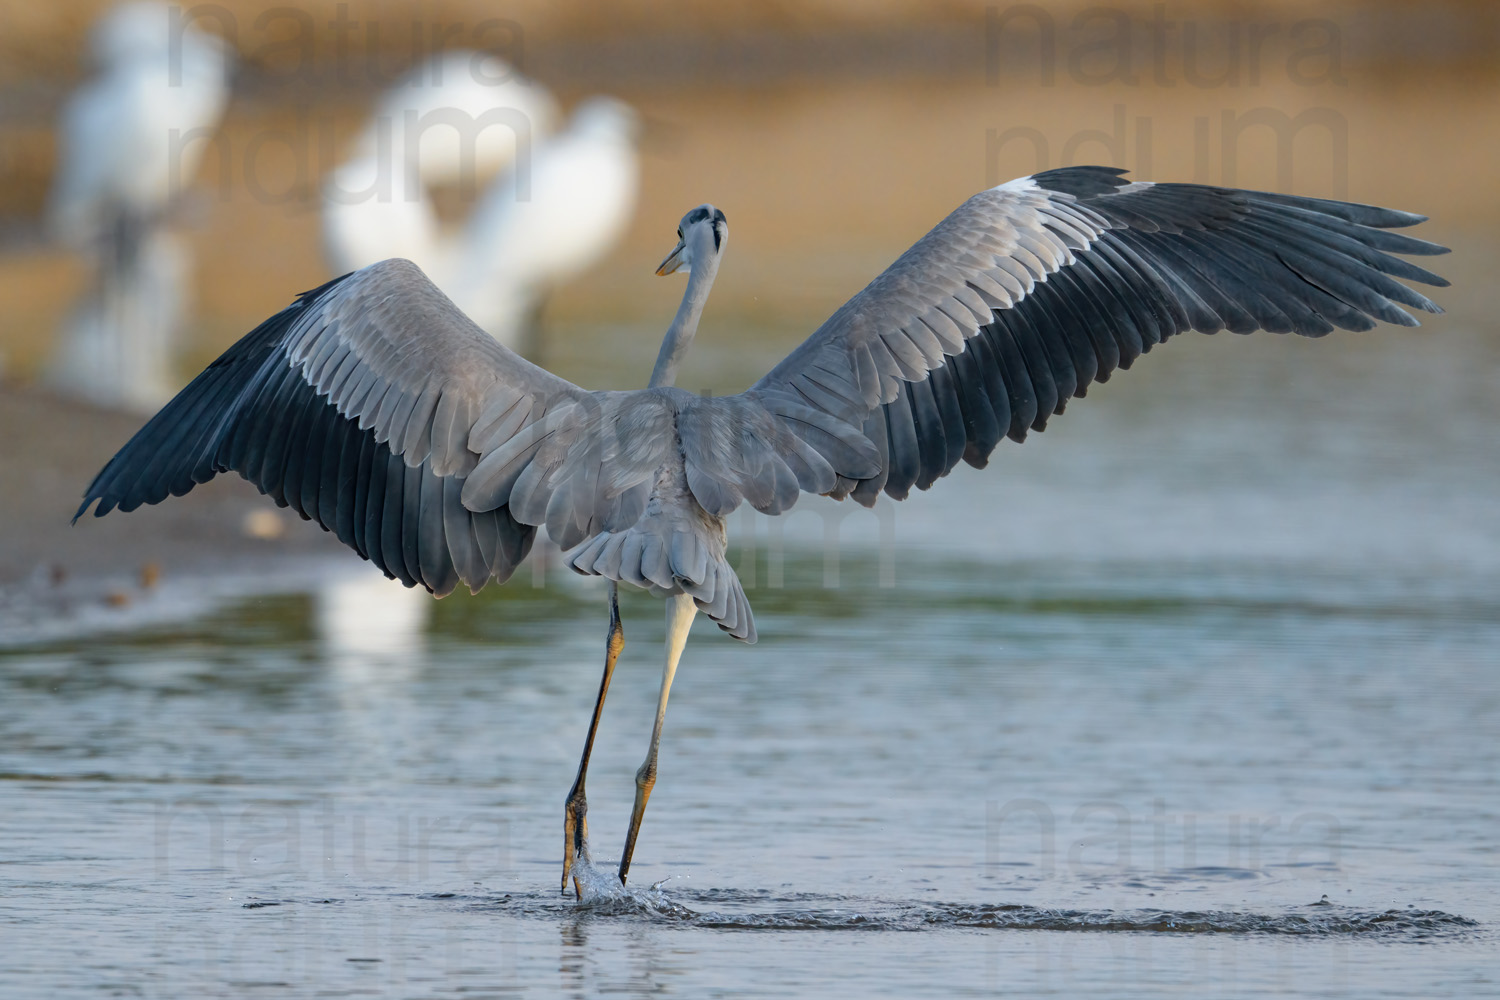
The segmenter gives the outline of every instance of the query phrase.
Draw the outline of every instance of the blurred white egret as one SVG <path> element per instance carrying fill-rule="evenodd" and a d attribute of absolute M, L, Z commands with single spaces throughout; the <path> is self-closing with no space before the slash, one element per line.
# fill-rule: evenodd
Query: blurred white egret
<path fill-rule="evenodd" d="M 389 128 L 390 144 L 384 148 L 399 154 L 425 185 L 475 184 L 512 164 L 532 140 L 551 131 L 557 118 L 557 105 L 549 90 L 494 55 L 470 50 L 452 50 L 438 54 L 409 73 L 382 96 L 372 120 L 357 144 L 356 155 L 382 154 L 380 131 Z"/>
<path fill-rule="evenodd" d="M 181 245 L 165 228 L 167 215 L 197 169 L 227 101 L 229 57 L 220 40 L 189 25 L 174 24 L 167 4 L 135 1 L 112 9 L 94 26 L 89 43 L 99 72 L 81 87 L 65 107 L 59 127 L 59 166 L 48 204 L 48 225 L 58 242 L 94 260 L 94 286 L 62 330 L 47 375 L 53 384 L 106 405 L 154 409 L 176 388 L 170 367 L 172 343 L 181 318 L 188 267 Z"/>
<path fill-rule="evenodd" d="M 435 208 L 425 191 L 418 187 L 412 195 L 401 194 L 401 181 L 392 182 L 393 171 L 389 163 L 376 156 L 357 156 L 333 169 L 323 181 L 322 229 L 324 256 L 331 270 L 340 274 L 359 269 L 377 261 L 395 257 L 406 258 L 419 265 L 426 273 L 436 276 L 442 272 L 440 224 Z"/>
<path fill-rule="evenodd" d="M 430 273 L 440 272 L 446 264 L 439 261 L 440 224 L 427 187 L 463 182 L 476 190 L 478 183 L 513 163 L 535 136 L 547 132 L 556 116 L 555 102 L 545 88 L 529 80 L 494 55 L 466 50 L 444 52 L 410 71 L 379 100 L 369 122 L 354 141 L 349 158 L 329 174 L 323 185 L 323 241 L 326 260 L 336 273 L 348 272 L 391 257 L 409 258 Z"/>
<path fill-rule="evenodd" d="M 518 343 L 546 293 L 597 263 L 622 236 L 632 216 L 637 195 L 639 169 L 635 146 L 639 117 L 627 104 L 609 97 L 593 97 L 576 109 L 565 132 L 540 140 L 531 157 L 529 178 L 524 176 L 520 163 L 489 186 L 453 250 L 446 281 L 436 281 L 462 310 L 503 343 Z"/>
<path fill-rule="evenodd" d="M 375 116 L 355 141 L 351 158 L 330 173 L 324 185 L 323 237 L 330 269 L 342 274 L 394 256 L 413 260 L 483 328 L 509 346 L 517 346 L 543 294 L 596 262 L 622 235 L 635 203 L 638 171 L 635 147 L 636 115 L 626 104 L 609 98 L 593 98 L 580 105 L 564 133 L 549 135 L 556 107 L 547 91 L 488 54 L 461 51 L 446 53 L 413 71 L 380 100 Z M 431 186 L 476 182 L 497 170 L 469 220 L 455 233 L 445 233 L 428 192 Z"/>

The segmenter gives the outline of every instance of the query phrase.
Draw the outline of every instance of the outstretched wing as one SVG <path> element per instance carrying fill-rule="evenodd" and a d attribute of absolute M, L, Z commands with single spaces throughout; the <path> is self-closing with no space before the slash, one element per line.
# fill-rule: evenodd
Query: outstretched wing
<path fill-rule="evenodd" d="M 622 452 L 607 429 L 622 413 L 637 426 L 670 409 L 668 401 L 647 393 L 589 393 L 517 356 L 477 328 L 410 261 L 387 260 L 312 290 L 243 338 L 172 400 L 108 463 L 90 486 L 75 519 L 97 501 L 96 517 L 181 495 L 220 472 L 235 470 L 275 500 L 328 529 L 390 576 L 444 595 L 461 582 L 476 590 L 490 579 L 506 580 L 526 554 L 541 523 L 566 547 L 618 519 L 638 517 L 654 458 L 673 438 L 657 434 Z M 471 478 L 486 457 L 509 478 L 486 475 L 477 491 Z"/>
<path fill-rule="evenodd" d="M 1127 182 L 1115 168 L 1072 166 L 1023 178 L 976 195 L 940 223 L 747 392 L 704 406 L 692 441 L 684 426 L 684 448 L 706 485 L 694 491 L 707 508 L 723 514 L 744 499 L 773 514 L 793 504 L 799 488 L 872 505 L 881 490 L 897 500 L 947 474 L 961 459 L 981 468 L 1003 436 L 1021 441 L 1088 388 L 1177 333 L 1264 330 L 1320 337 L 1333 329 L 1368 330 L 1378 321 L 1418 325 L 1401 306 L 1442 311 L 1392 276 L 1439 286 L 1448 282 L 1391 254 L 1438 254 L 1446 248 L 1386 231 L 1424 221 L 1422 216 L 1357 204 L 1187 184 Z M 735 427 L 758 423 L 772 430 L 743 436 L 735 449 L 722 446 Z"/>

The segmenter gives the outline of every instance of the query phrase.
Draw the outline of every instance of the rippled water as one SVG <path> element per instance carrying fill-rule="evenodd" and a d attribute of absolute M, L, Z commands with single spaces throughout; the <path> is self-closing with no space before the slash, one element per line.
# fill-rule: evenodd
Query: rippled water
<path fill-rule="evenodd" d="M 1113 994 L 1494 995 L 1500 816 L 1500 550 L 1495 347 L 1458 331 L 1440 343 L 1394 332 L 1321 344 L 1223 338 L 1175 345 L 1081 403 L 1033 445 L 1003 448 L 989 471 L 957 475 L 888 519 L 796 513 L 779 536 L 764 522 L 735 525 L 751 538 L 760 645 L 742 648 L 699 624 L 674 688 L 657 784 L 632 870 L 632 893 L 579 904 L 558 894 L 562 810 L 603 654 L 603 590 L 547 572 L 474 598 L 420 601 L 340 565 L 301 592 L 241 597 L 175 621 L 12 645 L 0 655 L 0 991 L 8 995 L 835 995 Z M 625 594 L 627 639 L 590 773 L 591 841 L 600 865 L 619 850 L 659 675 L 660 605 Z M 829 524 L 841 541 L 818 550 Z"/>

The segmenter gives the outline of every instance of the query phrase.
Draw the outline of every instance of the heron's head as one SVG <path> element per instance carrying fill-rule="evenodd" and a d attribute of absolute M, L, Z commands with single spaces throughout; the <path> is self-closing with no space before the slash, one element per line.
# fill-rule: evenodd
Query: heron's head
<path fill-rule="evenodd" d="M 680 270 L 690 273 L 695 262 L 716 259 L 722 252 L 727 240 L 727 222 L 723 212 L 708 203 L 689 211 L 682 219 L 677 232 L 679 239 L 677 245 L 655 272 L 659 275 L 668 275 Z"/>

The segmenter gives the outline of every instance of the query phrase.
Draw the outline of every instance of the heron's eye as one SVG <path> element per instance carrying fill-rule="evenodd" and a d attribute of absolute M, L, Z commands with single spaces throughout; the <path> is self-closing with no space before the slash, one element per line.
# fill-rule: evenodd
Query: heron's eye
<path fill-rule="evenodd" d="M 681 227 L 678 227 L 676 234 L 680 240 L 683 239 L 683 233 Z"/>

